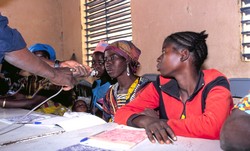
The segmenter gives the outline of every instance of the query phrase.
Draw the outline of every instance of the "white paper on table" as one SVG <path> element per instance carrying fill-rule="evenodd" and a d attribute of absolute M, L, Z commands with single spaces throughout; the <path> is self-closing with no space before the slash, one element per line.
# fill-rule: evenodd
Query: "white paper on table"
<path fill-rule="evenodd" d="M 38 114 L 32 113 L 34 114 L 31 114 L 27 116 L 24 117 L 24 115 L 20 115 L 16 116 L 8 117 L 0 119 L 0 121 L 8 124 L 14 124 L 12 123 L 22 124 L 33 123 L 35 121 L 39 121 L 44 119 L 48 119 L 51 117 L 47 115 Z"/>
<path fill-rule="evenodd" d="M 106 122 L 102 119 L 94 115 L 87 113 L 78 113 L 78 115 L 73 117 L 69 117 L 62 121 L 57 122 L 56 125 L 61 127 L 66 131 L 70 131 L 77 130 L 81 129 L 98 125 L 105 124 Z"/>
<path fill-rule="evenodd" d="M 78 112 L 73 112 L 66 116 L 53 116 L 38 114 L 33 114 L 33 113 L 24 118 L 21 118 L 24 116 L 16 116 L 0 119 L 0 121 L 9 124 L 11 124 L 17 121 L 18 124 L 25 124 L 28 126 L 35 126 L 53 127 L 58 126 L 62 128 L 66 131 L 70 131 L 77 130 L 81 129 L 98 125 L 105 124 L 106 122 L 102 119 L 94 115 L 88 113 Z"/>

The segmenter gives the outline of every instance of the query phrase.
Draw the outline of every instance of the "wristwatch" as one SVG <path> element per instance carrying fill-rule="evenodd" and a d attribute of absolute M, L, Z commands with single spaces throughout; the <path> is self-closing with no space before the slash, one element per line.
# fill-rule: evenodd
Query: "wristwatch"
<path fill-rule="evenodd" d="M 54 64 L 54 68 L 59 68 L 60 66 L 60 61 L 59 60 L 55 60 Z"/>

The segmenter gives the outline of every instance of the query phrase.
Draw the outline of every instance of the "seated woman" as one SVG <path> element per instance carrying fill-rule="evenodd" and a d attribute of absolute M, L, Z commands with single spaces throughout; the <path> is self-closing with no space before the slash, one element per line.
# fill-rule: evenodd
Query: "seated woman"
<path fill-rule="evenodd" d="M 228 151 L 234 150 L 241 151 L 245 151 L 250 150 L 250 142 L 249 144 L 250 136 L 250 131 L 249 127 L 250 123 L 250 94 L 248 94 L 248 95 L 241 99 L 239 103 L 235 105 L 233 110 L 231 114 L 227 119 L 224 124 L 221 131 L 220 138 L 220 144 L 222 149 Z"/>
<path fill-rule="evenodd" d="M 162 48 L 162 53 L 157 60 L 157 68 L 161 75 L 156 82 L 150 84 L 131 102 L 118 110 L 115 116 L 115 122 L 141 128 L 145 128 L 147 135 L 151 142 L 155 142 L 155 138 L 160 143 L 171 143 L 170 137 L 171 138 L 176 141 L 176 135 L 201 138 L 214 139 L 219 139 L 220 130 L 229 113 L 232 106 L 232 98 L 229 89 L 229 84 L 227 78 L 221 73 L 215 69 L 205 70 L 201 70 L 201 67 L 208 54 L 207 50 L 206 39 L 208 35 L 203 32 L 199 33 L 191 32 L 178 32 L 170 35 L 164 40 Z M 159 117 L 151 110 L 159 108 Z"/>
<path fill-rule="evenodd" d="M 114 79 L 117 78 L 117 83 L 113 85 L 108 91 L 104 99 L 103 108 L 104 112 L 103 113 L 103 119 L 107 121 L 113 121 L 113 118 L 119 108 L 123 106 L 133 100 L 139 91 L 150 82 L 148 79 L 135 75 L 136 72 L 139 66 L 138 60 L 141 52 L 131 41 L 122 41 L 118 41 L 110 44 L 105 50 L 104 55 L 105 67 L 110 77 Z"/>
<path fill-rule="evenodd" d="M 47 80 L 43 78 L 29 73 L 25 71 L 22 70 L 18 73 L 23 76 L 22 77 L 23 80 L 18 80 L 23 82 L 23 85 L 19 92 L 15 94 L 10 97 L 5 97 L 4 101 L 2 103 L 4 104 L 3 107 L 8 108 L 23 108 L 30 109 L 42 102 L 49 97 L 56 93 L 60 88 L 59 86 L 56 86 L 51 83 Z M 72 90 L 68 91 L 62 91 L 61 93 L 50 100 L 44 103 L 40 108 L 35 111 L 37 111 L 59 115 L 63 115 L 68 109 L 69 106 L 72 105 L 74 98 L 74 94 Z M 33 52 L 36 56 L 54 61 L 56 58 L 56 54 L 54 50 L 51 46 L 44 44 L 35 44 L 29 48 L 31 52 Z"/>
<path fill-rule="evenodd" d="M 102 117 L 103 107 L 102 109 L 103 99 L 110 86 L 116 82 L 116 80 L 112 80 L 110 77 L 107 73 L 104 66 L 104 51 L 108 44 L 103 41 L 100 41 L 96 47 L 93 53 L 92 58 L 92 67 L 97 73 L 98 74 L 94 75 L 97 79 L 93 82 L 92 89 L 92 98 L 91 109 L 91 113 L 100 117 Z"/>

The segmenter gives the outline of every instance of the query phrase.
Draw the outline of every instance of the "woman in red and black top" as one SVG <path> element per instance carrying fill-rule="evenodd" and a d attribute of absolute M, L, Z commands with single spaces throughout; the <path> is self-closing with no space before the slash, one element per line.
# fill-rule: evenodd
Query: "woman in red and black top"
<path fill-rule="evenodd" d="M 145 128 L 148 136 L 151 142 L 155 142 L 155 138 L 160 143 L 170 143 L 170 138 L 177 140 L 176 135 L 191 137 L 214 139 L 218 139 L 221 127 L 228 115 L 232 106 L 232 98 L 229 89 L 229 84 L 227 78 L 221 73 L 215 69 L 207 70 L 201 70 L 201 67 L 204 61 L 207 57 L 207 48 L 206 41 L 207 35 L 203 32 L 199 33 L 191 32 L 179 32 L 170 35 L 164 40 L 162 48 L 162 53 L 157 60 L 157 68 L 161 75 L 156 82 L 150 84 L 131 102 L 117 111 L 115 118 L 115 122 L 122 124 L 126 124 L 131 126 Z M 159 117 L 152 111 L 152 110 L 159 110 Z"/>

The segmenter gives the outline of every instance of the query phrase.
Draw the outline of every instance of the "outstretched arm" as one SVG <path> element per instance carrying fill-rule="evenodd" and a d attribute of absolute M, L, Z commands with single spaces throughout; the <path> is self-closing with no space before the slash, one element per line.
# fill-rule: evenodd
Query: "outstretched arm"
<path fill-rule="evenodd" d="M 83 76 L 85 77 L 90 75 L 91 68 L 89 66 L 85 65 L 83 65 L 77 62 L 78 61 L 71 60 L 67 60 L 65 61 L 60 61 L 59 66 L 60 67 L 67 67 L 72 69 L 73 75 L 75 77 L 79 77 Z M 40 58 L 52 67 L 55 67 L 55 62 L 51 60 L 43 58 Z"/>
<path fill-rule="evenodd" d="M 73 78 L 72 73 L 69 68 L 53 68 L 43 61 L 27 50 L 27 48 L 25 48 L 23 49 L 6 53 L 5 56 L 5 60 L 9 62 L 11 64 L 17 67 L 37 75 L 44 77 L 48 79 L 53 83 L 57 85 L 65 86 L 64 89 L 65 90 L 69 90 L 74 87 L 74 85 L 76 82 L 77 81 Z"/>
<path fill-rule="evenodd" d="M 35 95 L 37 96 L 33 96 L 35 97 L 31 99 L 24 98 L 26 97 L 24 96 L 21 98 L 15 99 L 12 97 L 6 97 L 0 98 L 0 105 L 1 105 L 0 107 L 5 108 L 20 108 L 31 109 L 35 106 L 42 102 L 47 98 L 43 96 Z"/>

